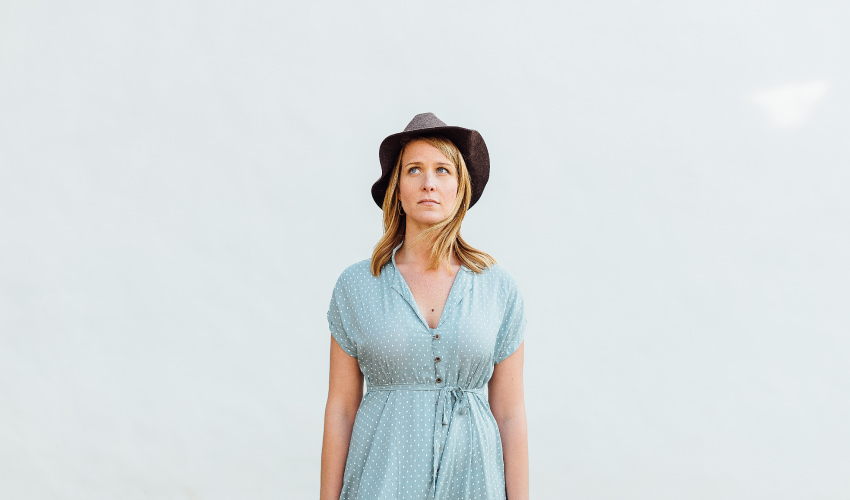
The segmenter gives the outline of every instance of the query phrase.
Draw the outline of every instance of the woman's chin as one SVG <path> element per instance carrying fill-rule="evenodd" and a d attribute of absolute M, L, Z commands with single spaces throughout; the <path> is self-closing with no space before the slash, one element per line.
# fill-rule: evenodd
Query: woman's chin
<path fill-rule="evenodd" d="M 418 214 L 412 216 L 408 213 L 408 219 L 409 221 L 421 226 L 430 226 L 438 223 L 445 219 L 445 215 L 440 213 L 434 212 L 426 212 L 428 213 Z"/>

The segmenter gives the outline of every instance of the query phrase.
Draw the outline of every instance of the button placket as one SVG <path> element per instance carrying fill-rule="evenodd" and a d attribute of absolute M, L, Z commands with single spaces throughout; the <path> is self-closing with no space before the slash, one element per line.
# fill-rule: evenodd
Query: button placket
<path fill-rule="evenodd" d="M 441 337 L 439 333 L 432 333 L 432 348 L 434 368 L 435 373 L 436 377 L 436 383 L 440 385 L 443 381 L 441 374 L 441 367 L 439 364 L 442 360 L 438 342 Z"/>

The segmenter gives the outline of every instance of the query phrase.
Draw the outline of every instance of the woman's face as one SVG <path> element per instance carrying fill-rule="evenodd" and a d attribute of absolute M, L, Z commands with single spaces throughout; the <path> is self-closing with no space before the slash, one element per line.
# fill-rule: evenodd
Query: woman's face
<path fill-rule="evenodd" d="M 448 217 L 453 207 L 458 188 L 458 176 L 457 170 L 450 160 L 436 148 L 421 140 L 416 140 L 406 145 L 402 158 L 398 194 L 408 225 L 419 226 L 423 229 Z"/>

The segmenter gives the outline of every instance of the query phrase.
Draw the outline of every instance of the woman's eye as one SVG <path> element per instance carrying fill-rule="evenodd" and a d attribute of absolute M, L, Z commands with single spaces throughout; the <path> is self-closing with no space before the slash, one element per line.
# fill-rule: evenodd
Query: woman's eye
<path fill-rule="evenodd" d="M 408 173 L 416 173 L 421 168 L 417 166 L 413 166 L 415 167 L 411 167 L 408 169 Z M 450 174 L 451 173 L 448 168 L 444 167 L 438 167 L 437 171 L 439 172 L 441 171 L 445 173 Z"/>

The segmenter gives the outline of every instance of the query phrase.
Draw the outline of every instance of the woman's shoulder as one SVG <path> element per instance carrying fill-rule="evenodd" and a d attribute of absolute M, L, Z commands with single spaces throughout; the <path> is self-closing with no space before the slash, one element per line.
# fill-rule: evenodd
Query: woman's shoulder
<path fill-rule="evenodd" d="M 350 287 L 365 284 L 374 283 L 378 278 L 371 274 L 371 258 L 367 258 L 350 265 L 343 270 L 337 278 L 336 287 Z"/>
<path fill-rule="evenodd" d="M 470 272 L 477 281 L 479 281 L 483 284 L 499 287 L 506 290 L 511 290 L 517 288 L 517 281 L 508 269 L 499 264 L 492 264 L 489 268 L 485 267 L 481 273 Z"/>

